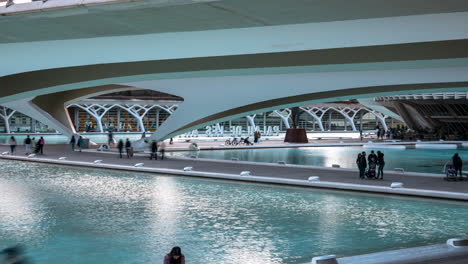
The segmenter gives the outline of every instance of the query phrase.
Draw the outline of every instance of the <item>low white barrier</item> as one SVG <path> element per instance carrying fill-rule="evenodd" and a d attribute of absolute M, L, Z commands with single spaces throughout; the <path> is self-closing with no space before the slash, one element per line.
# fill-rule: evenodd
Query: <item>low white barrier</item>
<path fill-rule="evenodd" d="M 364 147 L 362 148 L 371 149 L 398 149 L 405 150 L 406 148 L 407 147 L 402 145 L 398 145 L 380 144 L 367 144 L 362 146 Z"/>
<path fill-rule="evenodd" d="M 415 148 L 418 149 L 457 149 L 457 145 L 455 144 L 415 144 Z"/>

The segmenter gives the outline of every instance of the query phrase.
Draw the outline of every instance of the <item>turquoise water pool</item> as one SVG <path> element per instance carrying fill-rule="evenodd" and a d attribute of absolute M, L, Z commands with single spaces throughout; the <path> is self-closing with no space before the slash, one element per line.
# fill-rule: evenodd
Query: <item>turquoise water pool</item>
<path fill-rule="evenodd" d="M 448 238 L 468 235 L 468 204 L 464 203 L 351 193 L 235 182 L 79 168 L 73 168 L 7 161 L 0 161 L 2 168 L 0 180 L 0 247 L 20 243 L 27 247 L 27 255 L 36 263 L 60 264 L 105 263 L 121 264 L 136 263 L 162 263 L 163 256 L 175 245 L 180 245 L 187 258 L 187 263 L 197 264 L 214 263 L 243 264 L 247 263 L 284 264 L 306 263 L 314 256 L 335 253 L 340 256 L 353 255 L 439 243 L 444 243 Z"/>
<path fill-rule="evenodd" d="M 242 161 L 264 162 L 275 163 L 279 161 L 284 161 L 289 164 L 308 165 L 326 167 L 330 167 L 334 164 L 338 164 L 342 167 L 347 168 L 357 168 L 355 161 L 358 153 L 364 151 L 369 154 L 372 149 L 365 149 L 361 147 L 307 147 L 303 148 L 286 148 L 264 149 L 217 150 L 192 152 L 179 152 L 171 154 L 177 156 L 189 157 L 195 155 L 200 158 L 224 160 L 230 160 L 233 158 L 237 158 Z M 441 173 L 444 165 L 457 151 L 462 158 L 468 158 L 468 149 L 446 150 L 440 149 L 436 150 L 418 149 L 408 149 L 404 150 L 392 149 L 381 149 L 385 156 L 386 165 L 384 170 L 391 170 L 394 168 L 403 168 L 407 171 L 418 172 Z"/>

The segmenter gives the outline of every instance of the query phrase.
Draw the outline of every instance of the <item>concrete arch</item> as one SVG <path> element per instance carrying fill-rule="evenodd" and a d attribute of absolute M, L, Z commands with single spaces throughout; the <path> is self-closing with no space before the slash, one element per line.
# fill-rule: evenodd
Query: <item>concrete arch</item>
<path fill-rule="evenodd" d="M 427 80 L 428 76 L 441 77 L 443 72 L 451 75 L 450 79 L 457 76 L 467 75 L 466 69 L 459 69 L 458 74 L 449 70 L 437 69 L 437 73 L 425 70 L 404 71 L 399 74 L 387 72 L 373 72 L 374 81 L 381 84 L 385 83 L 388 85 L 375 86 L 363 85 L 362 81 L 366 83 L 372 82 L 368 72 L 332 74 L 310 75 L 310 79 L 305 76 L 264 76 L 263 82 L 250 78 L 233 77 L 216 79 L 212 78 L 172 81 L 167 80 L 162 81 L 168 90 L 176 86 L 184 87 L 185 82 L 190 83 L 193 89 L 180 89 L 177 95 L 187 98 L 180 106 L 177 112 L 166 121 L 165 125 L 155 134 L 162 133 L 166 129 L 175 129 L 176 123 L 181 126 L 171 132 L 180 133 L 209 124 L 224 121 L 230 118 L 234 118 L 265 111 L 271 111 L 276 109 L 303 105 L 309 103 L 316 103 L 325 101 L 346 99 L 354 97 L 374 96 L 378 94 L 394 94 L 403 91 L 413 90 L 466 89 L 468 82 L 446 83 L 438 81 L 433 83 L 418 83 L 406 84 L 401 84 L 406 77 L 413 78 L 420 74 L 422 78 Z M 253 89 L 258 91 L 257 97 L 250 100 L 242 100 L 244 105 L 239 107 L 239 100 L 223 101 L 225 97 L 225 92 L 216 88 L 221 86 L 221 81 L 227 90 L 236 90 L 240 94 L 247 94 Z M 295 87 L 296 96 L 289 90 L 283 90 L 278 87 L 291 86 Z M 358 78 L 361 86 L 350 87 L 351 80 Z M 151 89 L 153 84 L 148 82 L 137 84 L 142 87 Z M 396 78 L 392 81 L 380 79 L 379 74 L 383 74 L 391 79 Z M 323 82 L 319 81 L 320 77 L 327 81 L 328 90 L 323 86 Z M 322 88 L 322 92 L 313 92 L 316 85 Z M 202 98 L 194 93 L 205 95 L 210 94 L 209 98 Z M 202 109 L 199 105 L 210 105 L 210 109 Z M 196 109 L 198 113 L 189 113 Z M 233 80 L 239 78 L 243 81 Z M 340 90 L 338 86 L 344 87 Z M 266 92 L 271 93 L 266 96 Z"/>
<path fill-rule="evenodd" d="M 403 91 L 441 89 L 466 89 L 468 80 L 468 33 L 465 26 L 468 22 L 468 12 L 422 15 L 291 25 L 214 30 L 199 32 L 186 32 L 54 41 L 45 41 L 38 43 L 16 43 L 0 44 L 4 59 L 12 64 L 0 67 L 0 103 L 22 100 L 28 100 L 43 95 L 115 84 L 121 84 L 171 93 L 187 99 L 154 136 L 162 138 L 214 122 L 281 107 L 298 106 L 307 102 L 318 102 L 333 99 L 393 94 Z M 230 93 L 253 95 L 249 97 L 238 96 L 224 105 L 219 105 Z M 45 111 L 41 118 L 48 119 L 62 115 Z M 181 38 L 192 44 L 197 48 L 187 49 Z M 66 130 L 67 121 L 56 123 Z M 26 63 L 32 57 L 36 58 L 34 64 Z M 28 111 L 40 112 L 30 106 Z M 72 49 L 76 56 L 68 56 Z"/>
<path fill-rule="evenodd" d="M 15 110 L 30 116 L 44 124 L 54 128 L 61 133 L 67 136 L 70 136 L 76 132 L 68 113 L 66 105 L 80 99 L 107 93 L 127 90 L 136 88 L 120 85 L 104 85 L 106 86 L 91 87 L 61 92 L 54 93 L 38 96 L 34 98 L 28 98 L 16 101 L 5 103 L 4 106 Z"/>

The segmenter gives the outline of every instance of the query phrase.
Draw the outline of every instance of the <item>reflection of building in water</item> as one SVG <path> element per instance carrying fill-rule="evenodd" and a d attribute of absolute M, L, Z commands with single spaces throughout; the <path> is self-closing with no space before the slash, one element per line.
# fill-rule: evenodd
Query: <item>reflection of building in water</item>
<path fill-rule="evenodd" d="M 68 105 L 68 111 L 71 119 L 77 131 L 95 132 L 116 131 L 125 132 L 156 131 L 173 112 L 177 110 L 178 105 L 183 103 L 183 98 L 150 90 L 134 90 L 130 91 L 119 92 L 103 95 L 81 100 Z M 346 131 L 373 130 L 377 127 L 387 128 L 402 123 L 395 119 L 382 114 L 360 104 L 354 100 L 301 106 L 298 118 L 298 128 L 304 128 L 308 131 Z M 234 119 L 222 122 L 187 133 L 190 137 L 200 134 L 211 136 L 252 134 L 257 129 L 264 134 L 273 135 L 283 132 L 288 128 L 292 127 L 291 109 L 287 108 Z M 7 131 L 35 132 L 54 132 L 43 125 L 27 116 L 17 112 L 9 117 L 12 110 L 4 108 L 0 122 L 0 130 Z"/>

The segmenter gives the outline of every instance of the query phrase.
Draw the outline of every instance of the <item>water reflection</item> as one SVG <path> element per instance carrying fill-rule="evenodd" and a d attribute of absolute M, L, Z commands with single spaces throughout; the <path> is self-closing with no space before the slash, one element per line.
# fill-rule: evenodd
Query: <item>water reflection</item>
<path fill-rule="evenodd" d="M 364 151 L 370 153 L 371 149 L 364 149 L 360 147 L 306 147 L 302 148 L 257 149 L 223 150 L 199 151 L 199 153 L 187 152 L 180 152 L 172 153 L 172 155 L 185 157 L 195 155 L 200 158 L 228 160 L 236 158 L 242 161 L 264 162 L 275 163 L 279 161 L 283 161 L 289 164 L 308 165 L 326 167 L 330 167 L 334 164 L 337 164 L 344 168 L 358 168 L 355 162 L 358 153 Z M 407 171 L 437 173 L 442 173 L 443 165 L 454 155 L 454 150 L 432 150 L 410 149 L 406 150 L 392 149 L 381 150 L 385 155 L 386 164 L 384 169 L 391 170 L 394 168 L 403 168 Z M 458 149 L 457 152 L 463 157 L 468 157 L 468 149 Z"/>
<path fill-rule="evenodd" d="M 160 262 L 169 249 L 176 245 L 182 247 L 189 263 L 224 263 L 241 264 L 248 263 L 295 264 L 309 262 L 312 256 L 334 253 L 345 255 L 363 254 L 383 250 L 439 243 L 450 237 L 467 235 L 468 225 L 464 220 L 468 212 L 467 204 L 357 194 L 246 183 L 241 183 L 137 173 L 68 168 L 0 161 L 4 172 L 0 176 L 0 245 L 13 245 L 21 241 L 30 248 L 31 256 L 38 263 L 103 263 Z"/>
<path fill-rule="evenodd" d="M 34 192 L 28 187 L 10 180 L 0 179 L 0 235 L 7 238 L 8 244 L 13 244 L 21 242 L 23 239 L 31 237 L 42 237 L 48 226 L 42 226 L 41 224 L 46 215 L 40 202 L 40 197 L 34 197 Z"/>

